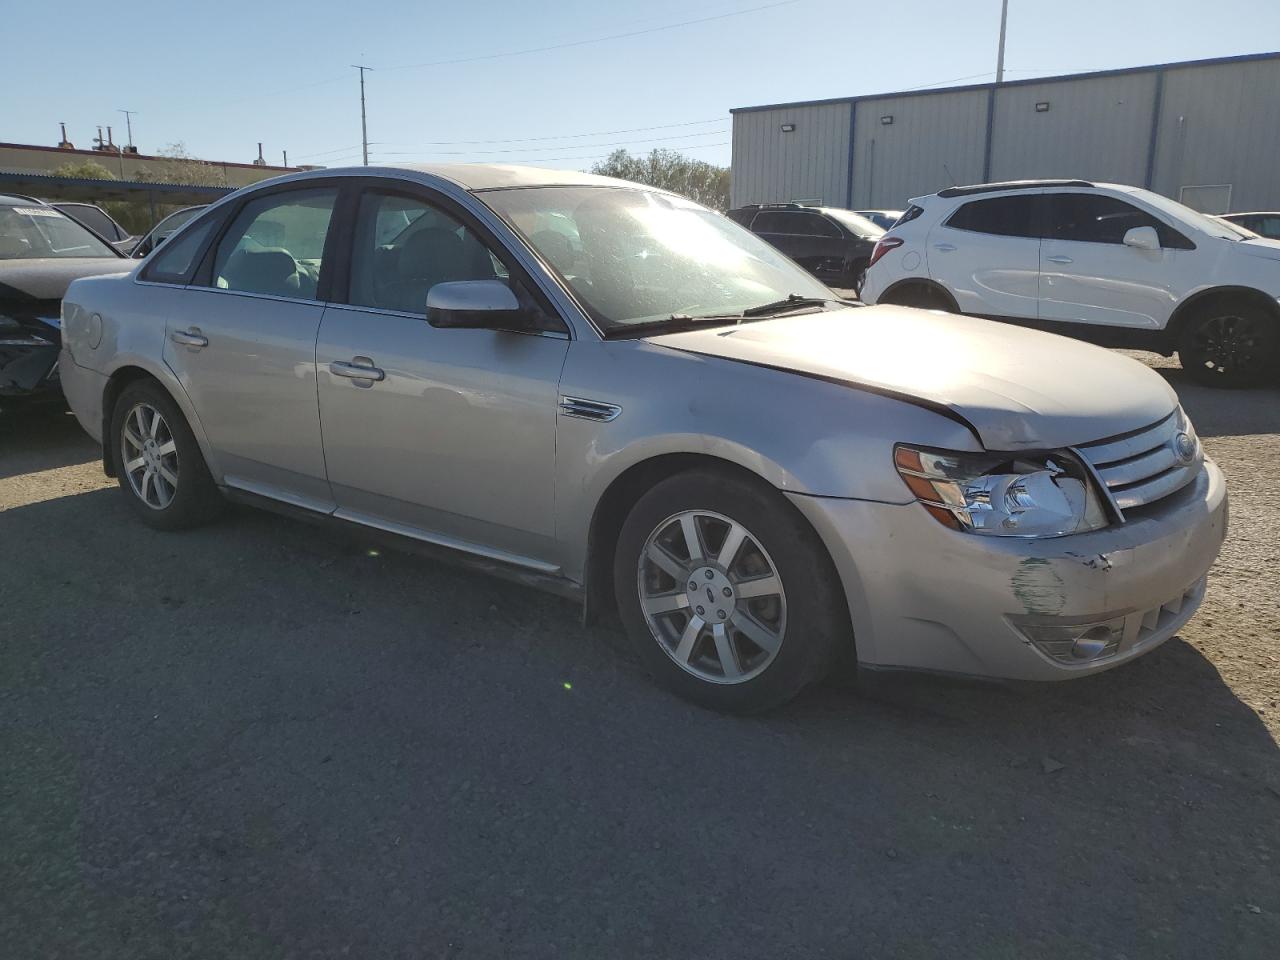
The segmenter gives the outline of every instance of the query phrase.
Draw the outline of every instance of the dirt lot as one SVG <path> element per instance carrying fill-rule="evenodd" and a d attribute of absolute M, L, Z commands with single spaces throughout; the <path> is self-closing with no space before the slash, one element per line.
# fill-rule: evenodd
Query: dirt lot
<path fill-rule="evenodd" d="M 1232 528 L 1203 609 L 1180 636 L 1146 658 L 1095 678 L 1049 687 L 1008 687 L 902 675 L 828 684 L 774 715 L 744 721 L 701 712 L 660 692 L 617 649 L 612 627 L 582 628 L 570 603 L 261 513 L 239 510 L 218 526 L 182 535 L 160 535 L 135 523 L 95 462 L 96 450 L 67 415 L 0 417 L 0 954 L 16 958 L 351 957 L 1008 957 L 1274 957 L 1280 937 L 1280 488 L 1280 390 L 1214 394 L 1165 369 L 1230 482 Z"/>

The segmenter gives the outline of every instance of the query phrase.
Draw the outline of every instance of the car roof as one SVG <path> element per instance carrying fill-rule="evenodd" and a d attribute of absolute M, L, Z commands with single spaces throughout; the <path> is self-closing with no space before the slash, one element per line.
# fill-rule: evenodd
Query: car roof
<path fill-rule="evenodd" d="M 32 197 L 16 194 L 0 194 L 0 204 L 11 205 L 21 205 L 25 206 L 34 204 L 42 206 L 48 206 L 45 202 Z"/>
<path fill-rule="evenodd" d="M 406 163 L 402 164 L 382 164 L 364 167 L 328 168 L 312 172 L 316 174 L 353 174 L 370 175 L 408 171 L 445 179 L 468 191 L 479 191 L 503 188 L 544 186 L 613 186 L 634 188 L 639 186 L 634 182 L 577 171 L 562 170 L 514 164 L 465 163 L 423 164 Z"/>

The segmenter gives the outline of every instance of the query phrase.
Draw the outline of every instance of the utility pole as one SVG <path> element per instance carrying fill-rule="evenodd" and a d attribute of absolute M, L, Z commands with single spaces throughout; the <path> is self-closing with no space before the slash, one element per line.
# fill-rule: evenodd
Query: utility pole
<path fill-rule="evenodd" d="M 363 165 L 368 166 L 368 150 L 367 127 L 366 105 L 365 98 L 365 71 L 373 69 L 363 65 L 351 65 L 360 72 L 360 90 L 363 158 Z"/>
<path fill-rule="evenodd" d="M 999 35 L 998 54 L 996 76 L 996 83 L 1003 83 L 1004 75 L 1004 71 L 1008 6 L 1009 0 L 1002 0 L 1002 9 Z"/>
<path fill-rule="evenodd" d="M 137 111 L 118 109 L 118 112 L 124 113 L 126 116 L 127 132 L 127 146 L 133 147 L 131 127 L 131 118 Z"/>

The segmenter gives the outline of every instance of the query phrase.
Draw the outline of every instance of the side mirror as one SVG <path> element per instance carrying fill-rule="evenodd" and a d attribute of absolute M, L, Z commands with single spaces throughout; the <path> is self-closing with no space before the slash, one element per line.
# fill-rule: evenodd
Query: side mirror
<path fill-rule="evenodd" d="M 488 329 L 520 330 L 527 327 L 526 317 L 514 293 L 505 282 L 498 280 L 470 280 L 437 283 L 429 289 L 426 300 L 427 320 L 431 325 L 443 328 Z"/>
<path fill-rule="evenodd" d="M 1148 226 L 1142 226 L 1129 229 L 1124 235 L 1123 240 L 1124 245 L 1138 249 L 1152 251 L 1160 249 L 1159 237 L 1155 228 Z"/>

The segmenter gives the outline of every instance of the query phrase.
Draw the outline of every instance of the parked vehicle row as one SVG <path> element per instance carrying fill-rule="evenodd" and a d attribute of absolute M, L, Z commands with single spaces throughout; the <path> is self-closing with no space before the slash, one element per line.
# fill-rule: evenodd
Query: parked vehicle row
<path fill-rule="evenodd" d="M 1211 385 L 1244 386 L 1276 379 L 1280 368 L 1280 244 L 1140 188 L 1075 180 L 1031 181 L 949 188 L 916 200 L 877 245 L 860 294 L 867 302 L 919 306 L 1037 326 L 1105 345 L 1136 347 L 1179 356 L 1183 367 L 1197 380 Z"/>
<path fill-rule="evenodd" d="M 1226 528 L 1226 486 L 1164 378 L 1126 356 L 1034 331 L 941 313 L 844 301 L 754 234 L 680 196 L 608 178 L 506 165 L 314 170 L 243 189 L 201 212 L 130 275 L 76 280 L 64 298 L 61 361 L 64 390 L 81 425 L 102 443 L 104 465 L 141 521 L 168 531 L 211 521 L 226 497 L 349 523 L 580 598 L 589 614 L 612 605 L 645 665 L 676 692 L 715 709 L 753 712 L 787 700 L 845 656 L 868 668 L 911 668 L 1049 681 L 1091 674 L 1143 655 L 1174 634 L 1196 609 Z"/>

